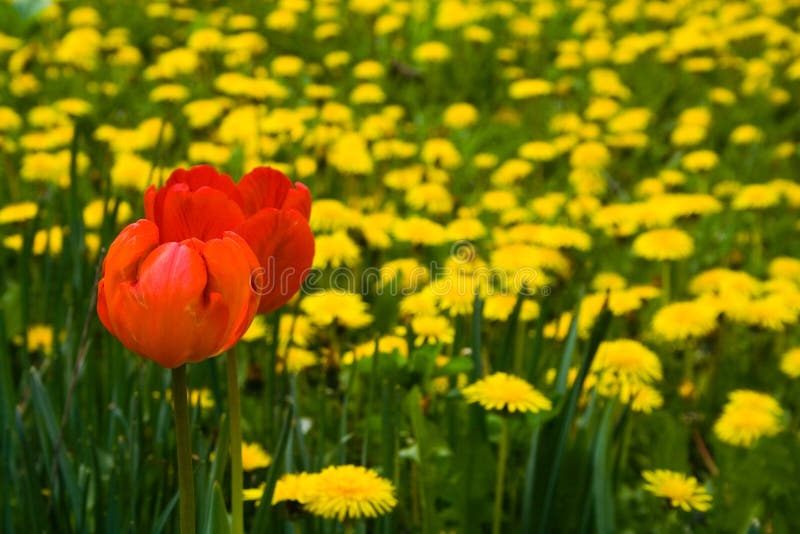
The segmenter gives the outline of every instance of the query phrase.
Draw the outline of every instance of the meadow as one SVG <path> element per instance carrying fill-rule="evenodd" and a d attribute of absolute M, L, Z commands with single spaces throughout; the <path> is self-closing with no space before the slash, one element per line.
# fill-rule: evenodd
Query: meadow
<path fill-rule="evenodd" d="M 184 532 L 222 533 L 723 532 L 776 533 L 800 532 L 800 248 L 800 112 L 800 0 L 452 0 L 94 1 L 0 0 L 0 531 L 5 533 Z M 161 309 L 146 306 L 135 317 L 116 299 L 117 265 L 140 247 L 130 233 L 158 225 L 163 243 L 166 222 L 212 228 L 229 252 L 202 250 L 208 273 L 261 259 L 251 239 L 283 239 L 250 276 L 249 310 L 231 327 L 233 310 L 187 326 L 177 290 L 186 281 L 177 275 L 164 283 Z M 229 232 L 226 210 L 200 210 L 187 223 L 166 199 L 178 181 L 197 179 L 228 195 L 224 209 L 243 210 L 262 196 L 252 183 L 282 184 L 273 212 L 294 221 Z M 199 357 L 177 361 L 177 347 L 200 346 L 224 326 L 227 336 Z M 289 291 L 267 279 L 286 265 L 308 267 Z M 145 280 L 150 259 L 124 265 L 125 275 Z M 195 251 L 212 241 L 173 238 Z"/>

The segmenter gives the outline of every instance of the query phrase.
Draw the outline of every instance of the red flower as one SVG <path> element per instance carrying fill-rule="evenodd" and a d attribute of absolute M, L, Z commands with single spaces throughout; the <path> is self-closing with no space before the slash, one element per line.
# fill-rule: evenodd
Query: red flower
<path fill-rule="evenodd" d="M 98 287 L 98 314 L 105 327 L 130 350 L 167 368 L 174 368 L 188 362 L 196 362 L 225 351 L 238 341 L 252 322 L 258 308 L 259 296 L 250 288 L 250 274 L 260 265 L 247 243 L 233 232 L 222 232 L 218 235 L 203 237 L 189 236 L 164 239 L 164 233 L 151 221 L 141 220 L 126 227 L 112 244 L 103 264 L 104 276 Z M 209 212 L 209 220 L 215 217 Z"/>
<path fill-rule="evenodd" d="M 226 231 L 232 231 L 243 237 L 251 247 L 259 261 L 260 267 L 252 277 L 253 286 L 261 295 L 259 313 L 271 312 L 284 304 L 299 290 L 311 267 L 314 254 L 314 238 L 308 223 L 311 207 L 311 196 L 308 188 L 299 183 L 293 185 L 285 175 L 272 168 L 259 167 L 246 174 L 237 185 L 226 175 L 217 172 L 213 167 L 202 165 L 186 170 L 180 169 L 173 172 L 164 186 L 158 189 L 152 186 L 145 192 L 145 209 L 147 218 L 160 228 L 162 241 L 177 241 L 193 237 L 204 240 L 220 237 Z"/>

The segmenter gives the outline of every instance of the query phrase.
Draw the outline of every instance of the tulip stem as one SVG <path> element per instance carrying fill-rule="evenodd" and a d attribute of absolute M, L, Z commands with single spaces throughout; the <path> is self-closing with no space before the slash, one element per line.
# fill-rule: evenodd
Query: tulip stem
<path fill-rule="evenodd" d="M 244 530 L 243 513 L 243 484 L 242 451 L 241 410 L 238 380 L 238 370 L 235 346 L 227 351 L 228 402 L 229 406 L 230 440 L 231 474 L 231 498 L 232 534 L 243 534 Z"/>
<path fill-rule="evenodd" d="M 192 455 L 190 437 L 190 425 L 187 395 L 186 364 L 172 370 L 172 394 L 176 425 L 176 436 L 178 460 L 180 529 L 181 534 L 195 534 L 195 499 L 192 466 Z"/>

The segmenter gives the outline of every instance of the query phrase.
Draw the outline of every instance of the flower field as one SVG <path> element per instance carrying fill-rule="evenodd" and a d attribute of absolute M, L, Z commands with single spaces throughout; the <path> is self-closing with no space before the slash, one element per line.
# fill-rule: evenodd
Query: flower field
<path fill-rule="evenodd" d="M 94 1 L 0 0 L 0 531 L 5 533 L 94 532 L 311 533 L 800 532 L 800 481 L 800 54 L 800 0 L 452 0 Z"/>

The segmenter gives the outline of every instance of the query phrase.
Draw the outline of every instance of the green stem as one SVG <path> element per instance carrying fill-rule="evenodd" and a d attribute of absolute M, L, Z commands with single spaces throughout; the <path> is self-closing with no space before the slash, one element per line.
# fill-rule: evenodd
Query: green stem
<path fill-rule="evenodd" d="M 503 500 L 507 459 L 509 452 L 509 424 L 507 416 L 501 416 L 501 432 L 499 444 L 497 467 L 497 474 L 495 490 L 495 494 L 493 518 L 492 534 L 500 534 L 501 530 L 503 510 Z"/>
<path fill-rule="evenodd" d="M 186 364 L 172 370 L 172 392 L 176 426 L 176 438 L 177 444 L 180 505 L 180 534 L 195 534 L 195 500 L 192 467 L 192 455 L 190 439 L 190 424 L 188 406 L 188 396 L 186 374 Z"/>
<path fill-rule="evenodd" d="M 229 408 L 230 438 L 231 473 L 231 498 L 232 534 L 243 534 L 244 530 L 243 515 L 243 484 L 242 451 L 241 412 L 238 379 L 238 370 L 235 346 L 227 351 L 228 402 Z"/>
<path fill-rule="evenodd" d="M 662 298 L 664 303 L 668 303 L 671 299 L 671 272 L 672 266 L 671 262 L 667 261 L 662 261 Z"/>
<path fill-rule="evenodd" d="M 751 229 L 751 244 L 753 268 L 756 274 L 760 274 L 763 260 L 763 241 L 761 231 L 761 219 L 760 214 L 754 215 L 753 225 Z"/>

